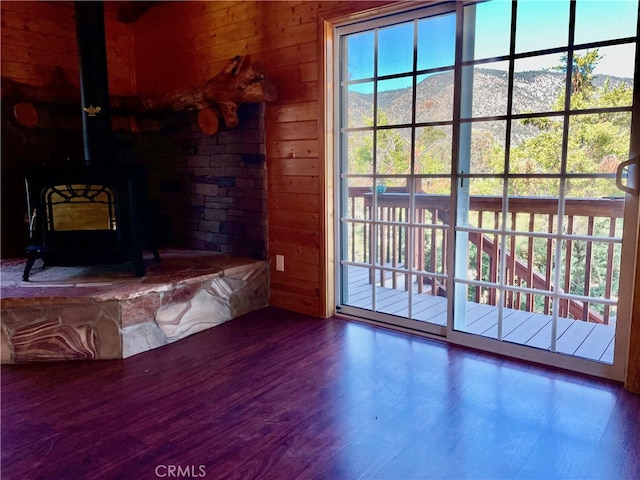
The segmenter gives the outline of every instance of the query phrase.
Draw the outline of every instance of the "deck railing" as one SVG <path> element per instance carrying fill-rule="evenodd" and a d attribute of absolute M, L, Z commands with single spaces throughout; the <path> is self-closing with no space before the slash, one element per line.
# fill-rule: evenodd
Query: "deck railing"
<path fill-rule="evenodd" d="M 376 277 L 370 280 L 384 286 L 407 289 L 416 284 L 418 293 L 446 296 L 447 292 L 442 276 L 447 275 L 446 266 L 448 235 L 450 196 L 416 193 L 413 199 L 402 187 L 391 187 L 376 195 L 376 239 L 371 228 L 373 195 L 369 187 L 350 187 L 349 192 L 349 218 L 365 220 L 353 223 L 349 243 L 349 260 L 391 268 L 377 270 Z M 596 296 L 607 299 L 615 298 L 617 241 L 592 239 L 588 237 L 619 238 L 625 201 L 620 198 L 587 199 L 581 198 L 566 198 L 564 206 L 562 276 L 559 283 L 561 291 L 584 297 Z M 549 236 L 524 236 L 507 234 L 505 256 L 505 284 L 526 290 L 509 291 L 504 299 L 505 307 L 547 314 L 551 314 L 551 298 L 530 291 L 553 291 L 554 283 L 551 266 L 554 260 L 555 240 Z M 469 280 L 497 283 L 500 273 L 499 263 L 501 240 L 497 232 L 502 226 L 502 198 L 495 196 L 470 196 L 468 224 L 490 233 L 469 232 Z M 511 197 L 506 222 L 512 232 L 554 233 L 557 227 L 558 199 L 543 197 Z M 559 316 L 606 324 L 615 316 L 608 305 L 594 305 L 583 299 L 562 299 L 559 306 Z M 471 286 L 471 301 L 496 305 L 498 300 L 495 289 Z M 414 277 L 393 271 L 406 269 L 408 263 L 406 255 L 411 240 L 415 253 L 411 263 Z M 407 226 L 408 222 L 415 226 L 411 231 Z M 409 218 L 411 206 L 414 218 Z M 597 283 L 591 270 L 596 271 Z"/>

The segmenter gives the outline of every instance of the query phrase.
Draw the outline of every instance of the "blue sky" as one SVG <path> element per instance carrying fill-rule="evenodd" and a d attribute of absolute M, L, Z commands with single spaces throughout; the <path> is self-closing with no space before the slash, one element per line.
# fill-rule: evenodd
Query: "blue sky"
<path fill-rule="evenodd" d="M 569 0 L 521 0 L 518 5 L 518 20 L 516 26 L 516 53 L 567 45 L 569 9 Z M 578 0 L 576 7 L 576 23 L 575 36 L 577 44 L 582 43 L 634 36 L 636 32 L 637 0 Z M 511 10 L 511 0 L 493 0 L 476 6 L 476 34 L 474 58 L 479 59 L 508 54 Z M 423 69 L 453 65 L 455 37 L 455 14 L 448 14 L 418 21 L 418 68 Z M 384 75 L 411 71 L 413 52 L 413 23 L 379 29 L 378 75 Z M 373 77 L 374 54 L 374 32 L 370 31 L 350 36 L 348 40 L 349 71 L 351 79 Z M 633 77 L 634 45 L 625 45 L 600 49 L 604 56 L 595 72 L 624 77 Z M 516 69 L 521 70 L 537 70 L 557 65 L 557 55 L 517 61 Z M 372 83 L 350 87 L 355 91 L 372 92 Z M 406 81 L 396 83 L 388 81 L 385 88 L 398 88 L 406 85 Z"/>

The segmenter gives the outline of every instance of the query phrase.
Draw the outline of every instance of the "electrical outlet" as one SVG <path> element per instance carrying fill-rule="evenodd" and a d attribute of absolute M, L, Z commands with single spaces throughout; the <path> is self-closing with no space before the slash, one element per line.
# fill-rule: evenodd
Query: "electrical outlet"
<path fill-rule="evenodd" d="M 276 255 L 276 270 L 278 271 L 282 271 L 282 273 L 285 269 L 284 264 L 284 256 L 282 255 Z"/>

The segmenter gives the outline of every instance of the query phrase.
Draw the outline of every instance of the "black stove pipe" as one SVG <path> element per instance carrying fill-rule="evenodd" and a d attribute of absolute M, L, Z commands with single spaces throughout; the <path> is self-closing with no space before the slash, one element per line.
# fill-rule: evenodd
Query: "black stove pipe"
<path fill-rule="evenodd" d="M 111 114 L 109 94 L 103 1 L 75 1 L 76 40 L 78 49 L 84 154 L 86 165 L 103 165 L 111 163 L 112 151 L 111 126 Z"/>

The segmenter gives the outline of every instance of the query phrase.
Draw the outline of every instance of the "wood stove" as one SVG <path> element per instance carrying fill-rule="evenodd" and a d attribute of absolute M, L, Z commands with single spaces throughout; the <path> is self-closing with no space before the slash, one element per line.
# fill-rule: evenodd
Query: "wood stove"
<path fill-rule="evenodd" d="M 146 169 L 139 165 L 128 166 L 44 165 L 32 169 L 26 176 L 27 203 L 30 216 L 30 233 L 31 243 L 27 249 L 28 260 L 23 275 L 24 281 L 28 281 L 30 271 L 37 259 L 41 258 L 46 266 L 65 266 L 121 263 L 131 261 L 136 276 L 144 276 L 143 249 L 148 248 L 153 252 L 155 260 L 159 262 L 159 256 L 149 233 Z"/>
<path fill-rule="evenodd" d="M 26 174 L 26 185 L 31 243 L 27 249 L 28 260 L 23 275 L 23 280 L 28 281 L 30 272 L 37 258 L 41 258 L 45 265 L 69 266 L 118 263 L 131 261 L 137 276 L 145 275 L 142 251 L 145 246 L 153 251 L 155 260 L 160 259 L 148 233 L 147 184 L 146 171 L 143 166 L 124 164 L 113 159 L 112 150 L 110 106 L 108 83 L 103 2 L 75 2 L 76 33 L 79 63 L 82 123 L 84 152 L 84 162 L 37 166 Z"/>

